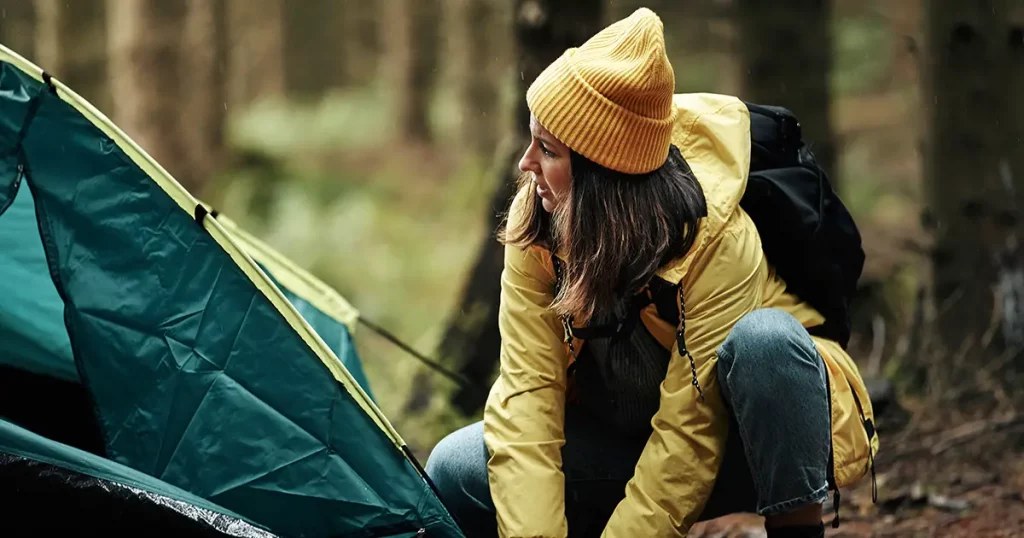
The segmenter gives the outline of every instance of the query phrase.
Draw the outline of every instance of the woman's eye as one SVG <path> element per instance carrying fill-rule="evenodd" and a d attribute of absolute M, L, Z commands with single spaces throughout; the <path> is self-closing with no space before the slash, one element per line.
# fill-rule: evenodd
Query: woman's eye
<path fill-rule="evenodd" d="M 545 147 L 542 144 L 540 147 L 544 155 L 550 157 L 554 157 L 554 154 Z"/>

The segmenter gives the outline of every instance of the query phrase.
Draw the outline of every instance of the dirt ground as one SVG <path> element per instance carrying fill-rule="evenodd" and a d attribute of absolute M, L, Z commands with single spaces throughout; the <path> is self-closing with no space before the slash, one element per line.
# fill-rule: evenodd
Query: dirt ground
<path fill-rule="evenodd" d="M 877 503 L 872 503 L 870 477 L 841 493 L 841 526 L 836 530 L 830 526 L 833 515 L 829 500 L 825 508 L 826 536 L 834 538 L 903 537 L 1001 537 L 1024 536 L 1024 413 L 1020 417 L 1014 410 L 976 411 L 969 415 L 959 411 L 952 412 L 940 406 L 913 412 L 896 406 L 878 417 L 882 446 L 875 465 L 878 489 Z M 701 538 L 747 538 L 764 537 L 763 520 L 753 515 L 737 515 L 699 525 L 690 535 Z"/>

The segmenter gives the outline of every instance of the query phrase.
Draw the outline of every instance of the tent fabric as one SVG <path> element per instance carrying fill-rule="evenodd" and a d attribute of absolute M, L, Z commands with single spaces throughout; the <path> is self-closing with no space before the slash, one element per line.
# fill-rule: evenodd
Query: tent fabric
<path fill-rule="evenodd" d="M 111 461 L 50 440 L 0 418 L 0 482 L 18 490 L 18 495 L 6 497 L 0 507 L 9 518 L 13 516 L 21 522 L 17 527 L 43 533 L 52 525 L 65 522 L 81 530 L 97 530 L 85 518 L 96 517 L 98 525 L 117 525 L 120 531 L 128 530 L 125 526 L 142 523 L 157 524 L 164 530 L 188 531 L 190 536 L 198 532 L 205 536 L 232 536 L 246 538 L 273 538 L 272 533 L 239 515 L 150 476 Z M 59 500 L 70 501 L 61 508 L 61 518 L 53 518 L 53 504 Z M 89 510 L 98 508 L 104 511 L 89 516 Z M 68 510 L 76 511 L 75 517 L 69 517 Z"/>
<path fill-rule="evenodd" d="M 333 349 L 354 358 L 350 339 L 330 345 L 313 327 L 328 318 L 344 328 L 345 313 L 308 306 L 326 317 L 309 322 L 274 282 L 274 260 L 259 264 L 217 218 L 196 218 L 200 204 L 110 121 L 61 83 L 7 49 L 0 49 L 0 208 L 20 200 L 22 190 L 29 190 L 38 232 L 14 238 L 19 250 L 44 252 L 47 273 L 61 302 L 62 324 L 80 380 L 90 394 L 109 459 L 223 507 L 286 536 L 393 536 L 423 531 L 428 536 L 462 536 L 396 432 Z M 9 325 L 5 317 L 3 332 L 27 331 L 30 324 Z M 54 319 L 32 330 L 55 331 Z"/>
<path fill-rule="evenodd" d="M 78 376 L 66 329 L 62 318 L 63 304 L 51 280 L 36 221 L 34 205 L 29 189 L 19 189 L 9 197 L 11 203 L 0 215 L 0 293 L 3 300 L 0 310 L 0 363 L 67 381 L 78 381 Z M 0 177 L 7 178 L 18 175 L 14 156 L 0 160 Z M 7 186 L 17 186 L 21 181 L 16 178 Z M 0 211 L 5 206 L 0 200 Z"/>
<path fill-rule="evenodd" d="M 352 337 L 358 318 L 358 311 L 334 290 L 242 229 L 226 217 L 218 216 L 217 220 L 266 273 L 303 318 L 341 360 L 346 369 L 369 396 L 373 398 L 368 379 L 356 354 Z"/>
<path fill-rule="evenodd" d="M 0 352 L 0 365 L 8 365 L 70 381 L 78 381 L 78 376 L 62 317 L 63 304 L 53 285 L 40 239 L 31 191 L 26 188 L 3 192 L 0 198 L 0 246 L 0 274 L 8 276 L 0 280 L 0 296 L 5 298 L 5 308 L 0 308 L 0 341 L 5 342 L 5 349 Z M 356 381 L 372 399 L 372 389 L 353 346 L 352 335 L 359 313 L 336 292 L 308 273 L 283 257 L 224 217 L 217 218 L 244 249 L 267 273 L 289 301 L 331 349 Z M 9 158 L 1 162 L 15 167 L 13 174 L 20 175 L 15 158 Z M 9 176 L 12 172 L 0 168 L 0 175 Z M 18 179 L 8 185 L 15 187 L 21 184 Z"/>

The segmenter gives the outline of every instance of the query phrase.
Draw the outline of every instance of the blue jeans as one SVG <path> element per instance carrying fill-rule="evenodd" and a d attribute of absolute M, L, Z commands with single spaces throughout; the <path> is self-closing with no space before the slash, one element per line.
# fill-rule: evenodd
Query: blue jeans
<path fill-rule="evenodd" d="M 827 472 L 830 463 L 831 421 L 824 363 L 807 331 L 791 315 L 775 309 L 760 309 L 743 317 L 717 351 L 717 367 L 722 396 L 729 411 L 730 429 L 724 457 L 713 491 L 699 519 L 707 521 L 730 513 L 755 512 L 766 516 L 784 513 L 808 504 L 821 503 L 828 497 Z M 563 449 L 563 469 L 566 479 L 566 514 L 571 536 L 598 536 L 617 504 L 623 499 L 625 486 L 632 475 L 646 439 L 614 438 L 600 420 L 577 413 L 570 406 L 566 411 L 566 443 Z M 470 538 L 497 536 L 495 513 L 489 490 L 487 468 L 488 452 L 483 439 L 483 424 L 478 422 L 448 435 L 433 450 L 425 467 L 445 503 Z"/>

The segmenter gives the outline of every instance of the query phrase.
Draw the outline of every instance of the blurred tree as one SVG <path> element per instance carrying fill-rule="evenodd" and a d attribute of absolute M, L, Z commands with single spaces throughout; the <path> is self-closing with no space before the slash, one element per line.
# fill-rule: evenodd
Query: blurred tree
<path fill-rule="evenodd" d="M 305 0 L 284 3 L 283 21 L 285 80 L 288 96 L 302 100 L 317 100 L 332 88 L 343 87 L 349 82 L 345 64 L 345 56 L 342 52 L 351 38 L 343 32 L 342 22 L 345 16 L 343 4 L 335 0 Z"/>
<path fill-rule="evenodd" d="M 333 89 L 372 83 L 376 70 L 378 50 L 375 20 L 377 4 L 363 0 L 304 0 L 284 3 L 284 30 L 286 86 L 290 96 L 300 99 L 317 99 Z"/>
<path fill-rule="evenodd" d="M 925 171 L 927 211 L 924 220 L 935 232 L 932 269 L 936 345 L 948 358 L 947 367 L 964 354 L 1018 352 L 1024 344 L 1024 265 L 1021 250 L 1021 205 L 1024 200 L 1021 135 L 1024 122 L 1021 105 L 1022 31 L 1019 0 L 964 2 L 960 0 L 933 0 L 927 7 L 923 101 L 927 118 Z"/>
<path fill-rule="evenodd" d="M 26 0 L 0 0 L 0 43 L 22 56 L 32 61 L 36 61 L 35 40 L 35 30 L 36 16 L 33 2 Z"/>
<path fill-rule="evenodd" d="M 529 142 L 529 111 L 525 99 L 526 90 L 543 69 L 569 48 L 581 44 L 601 29 L 604 0 L 516 0 L 514 6 L 514 32 L 518 81 L 516 92 L 515 136 L 501 153 L 494 174 L 498 182 L 491 204 L 487 209 L 490 230 L 495 230 L 501 224 L 501 217 L 514 194 L 515 183 L 519 173 L 517 165 L 520 155 Z M 501 337 L 497 325 L 497 314 L 500 298 L 500 276 L 503 269 L 503 246 L 489 236 L 484 243 L 463 292 L 460 303 L 440 345 L 440 354 L 472 383 L 461 389 L 453 397 L 454 406 L 470 416 L 479 411 L 485 402 L 488 387 L 498 363 Z M 417 391 L 428 390 L 426 382 L 414 385 Z"/>
<path fill-rule="evenodd" d="M 224 69 L 226 50 L 226 14 L 223 0 L 107 0 L 108 25 L 118 30 L 109 33 L 110 68 L 114 121 L 175 177 L 186 189 L 198 196 L 215 167 L 223 146 L 224 107 L 226 102 Z"/>
<path fill-rule="evenodd" d="M 734 95 L 740 91 L 739 67 L 735 52 L 735 25 L 731 7 L 732 0 L 613 0 L 607 4 L 605 22 L 610 23 L 625 17 L 641 6 L 647 7 L 656 12 L 663 21 L 667 53 L 673 65 L 676 82 L 676 91 L 680 93 L 710 91 Z"/>
<path fill-rule="evenodd" d="M 107 70 L 106 21 L 104 0 L 83 0 L 72 2 L 57 0 L 35 0 L 36 24 L 35 60 L 38 65 L 65 83 L 103 112 L 109 113 L 111 109 L 111 98 Z"/>
<path fill-rule="evenodd" d="M 228 49 L 226 0 L 187 0 L 187 11 L 185 25 L 183 60 L 180 93 L 183 113 L 180 120 L 184 122 L 181 132 L 186 151 L 183 165 L 188 176 L 195 179 L 195 184 L 204 185 L 222 164 L 225 145 L 224 134 L 227 103 L 227 77 Z"/>
<path fill-rule="evenodd" d="M 390 71 L 386 74 L 394 93 L 398 133 L 406 142 L 426 143 L 432 140 L 429 116 L 429 105 L 432 95 L 438 65 L 439 35 L 439 0 L 385 0 L 385 11 L 379 19 L 381 34 L 387 38 L 386 46 L 388 58 L 385 62 Z"/>
<path fill-rule="evenodd" d="M 507 130 L 501 105 L 501 91 L 507 72 L 507 42 L 511 42 L 511 29 L 506 17 L 506 6 L 498 0 L 448 0 L 445 6 L 448 12 L 450 53 L 455 64 L 453 78 L 459 89 L 461 140 L 462 145 L 473 150 L 476 155 L 490 159 Z"/>
<path fill-rule="evenodd" d="M 345 36 L 343 47 L 339 54 L 343 57 L 347 78 L 352 85 L 367 86 L 374 82 L 378 73 L 378 64 L 380 59 L 381 49 L 379 26 L 377 23 L 379 7 L 379 3 L 363 0 L 343 0 L 341 4 L 341 22 L 335 30 Z"/>
<path fill-rule="evenodd" d="M 259 100 L 279 97 L 284 94 L 283 21 L 283 0 L 227 0 L 228 74 L 227 91 L 229 108 L 234 106 L 243 107 Z"/>
<path fill-rule="evenodd" d="M 1008 61 L 1007 72 L 1010 76 L 1006 95 L 1013 96 L 1009 100 L 1010 110 L 1007 127 L 1012 130 L 1006 139 L 1010 145 L 1008 153 L 1011 165 L 1011 171 L 1016 185 L 1024 185 L 1024 1 L 1018 0 L 1011 3 L 1007 19 L 1006 38 Z M 1016 205 L 1019 212 L 1024 206 L 1024 188 L 1018 188 L 1015 192 L 1017 196 Z"/>
<path fill-rule="evenodd" d="M 740 55 L 745 75 L 741 97 L 749 101 L 786 107 L 794 112 L 801 121 L 805 140 L 809 141 L 817 159 L 827 172 L 837 189 L 842 190 L 841 180 L 836 164 L 835 142 L 831 119 L 830 71 L 832 66 L 832 22 L 830 0 L 789 0 L 774 2 L 759 0 L 734 0 Z"/>
<path fill-rule="evenodd" d="M 140 0 L 128 2 L 120 0 L 107 0 L 108 26 L 116 30 L 109 33 L 109 48 L 111 92 L 117 97 L 113 102 L 113 119 L 121 128 L 183 184 L 192 189 L 198 185 L 198 178 L 190 175 L 182 166 L 186 150 L 182 133 L 181 70 L 186 12 L 186 3 L 182 0 Z"/>

